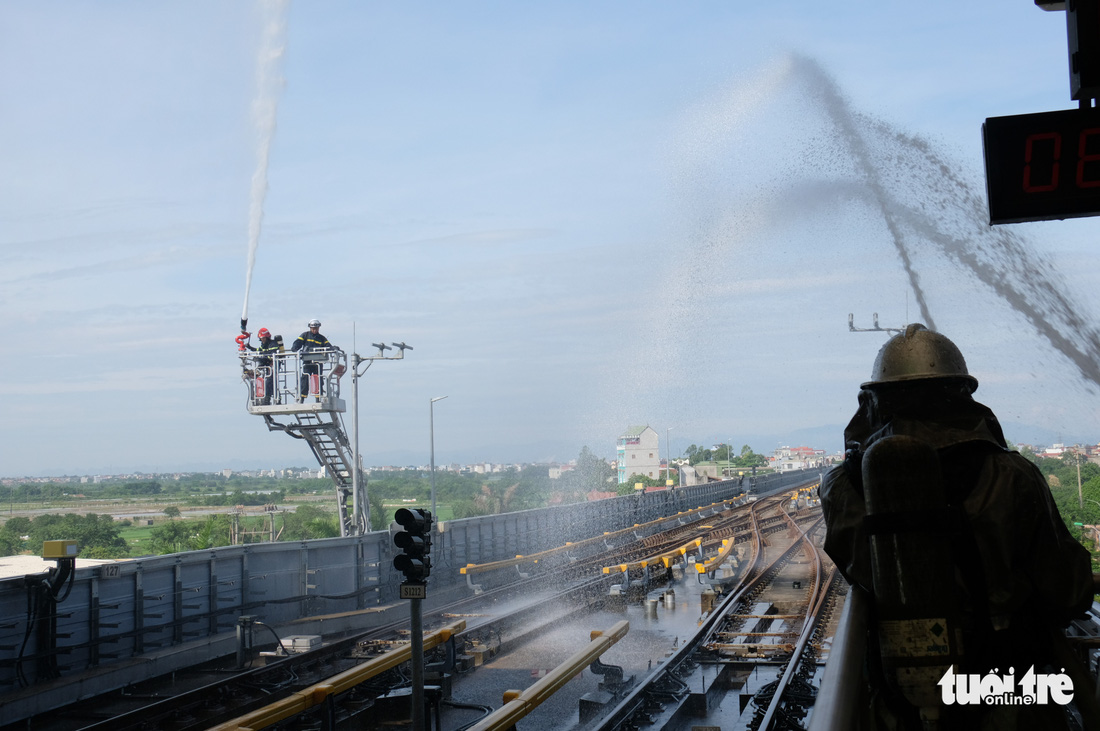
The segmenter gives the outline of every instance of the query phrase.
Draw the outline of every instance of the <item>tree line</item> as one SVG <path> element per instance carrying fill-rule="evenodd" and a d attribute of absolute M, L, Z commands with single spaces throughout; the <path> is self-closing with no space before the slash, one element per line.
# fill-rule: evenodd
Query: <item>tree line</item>
<path fill-rule="evenodd" d="M 489 475 L 468 475 L 445 471 L 436 471 L 436 502 L 449 506 L 454 518 L 466 518 L 585 501 L 590 491 L 633 493 L 635 481 L 648 485 L 662 485 L 664 477 L 632 476 L 623 486 L 615 483 L 613 466 L 584 447 L 573 469 L 563 472 L 560 478 L 551 479 L 545 466 L 514 469 Z M 130 548 L 119 532 L 132 524 L 130 520 L 115 521 L 108 515 L 68 513 L 9 518 L 0 528 L 0 554 L 38 553 L 44 540 L 76 539 L 83 558 L 121 558 L 130 556 Z M 1053 498 L 1072 535 L 1082 538 L 1085 525 L 1100 525 L 1100 466 L 1068 454 L 1058 458 L 1043 458 L 1024 451 L 1046 477 Z M 230 545 L 233 516 L 221 514 L 183 520 L 174 504 L 165 510 L 170 519 L 151 527 L 152 552 L 160 554 Z M 241 517 L 239 525 L 246 529 L 242 542 L 269 540 L 269 532 L 257 530 L 265 520 L 275 519 L 280 540 L 304 540 L 339 536 L 335 506 L 299 504 L 294 511 L 282 511 L 275 517 Z M 375 472 L 369 479 L 372 530 L 386 528 L 393 516 L 384 512 L 383 502 L 413 499 L 423 506 L 431 501 L 431 475 L 425 471 Z M 292 492 L 285 483 L 301 483 L 294 492 L 331 492 L 333 483 L 327 480 L 282 480 L 262 477 L 279 492 L 259 495 L 245 477 L 230 491 L 215 494 L 221 502 L 214 503 L 211 495 L 192 494 L 189 499 L 196 504 L 248 505 L 285 499 Z M 115 487 L 125 495 L 158 495 L 159 482 L 121 483 Z M 687 451 L 689 460 L 709 454 L 711 461 L 724 462 L 722 450 L 703 450 L 693 445 Z M 740 467 L 748 467 L 761 457 L 743 446 Z M 47 494 L 54 485 L 33 485 Z M 1080 497 L 1078 491 L 1078 466 L 1081 480 Z M 218 487 L 226 487 L 230 482 L 222 480 Z"/>
<path fill-rule="evenodd" d="M 449 504 L 455 518 L 466 518 L 585 501 L 589 492 L 614 490 L 614 468 L 605 460 L 598 457 L 586 446 L 581 451 L 573 468 L 563 471 L 559 478 L 551 478 L 547 466 L 529 466 L 522 469 L 510 468 L 501 472 L 484 475 L 437 471 L 435 475 L 437 503 Z M 370 477 L 370 490 L 372 498 L 377 495 L 386 499 L 412 499 L 422 502 L 430 502 L 431 488 L 430 473 L 403 471 L 374 473 Z M 388 524 L 391 516 L 379 516 L 379 523 L 372 527 L 379 529 Z M 379 512 L 372 507 L 372 523 Z"/>
<path fill-rule="evenodd" d="M 6 556 L 17 555 L 27 550 L 37 553 L 41 550 L 43 542 L 49 540 L 76 540 L 81 550 L 80 556 L 86 558 L 121 558 L 129 555 L 129 545 L 118 533 L 123 523 L 114 521 L 111 516 L 89 513 L 85 515 L 67 514 L 45 514 L 30 518 L 20 516 L 11 518 L 0 527 L 0 553 Z"/>
<path fill-rule="evenodd" d="M 259 505 L 286 501 L 307 493 L 332 494 L 334 485 L 329 479 L 231 478 L 210 475 L 176 481 L 135 481 L 93 484 L 33 483 L 12 487 L 12 502 L 29 503 L 63 500 L 72 501 L 107 499 L 162 498 L 171 504 L 164 511 L 168 519 L 150 528 L 153 553 L 162 554 L 230 545 L 234 517 L 221 513 L 200 518 L 182 518 L 178 505 L 205 506 Z M 448 506 L 454 518 L 465 518 L 584 501 L 590 491 L 614 489 L 614 468 L 586 447 L 582 449 L 575 467 L 552 480 L 546 466 L 534 466 L 484 475 L 437 471 L 435 477 L 437 503 Z M 33 518 L 12 517 L 0 529 L 0 554 L 38 553 L 44 540 L 74 539 L 79 543 L 82 558 L 121 558 L 130 556 L 130 549 L 120 531 L 133 525 L 129 520 L 115 521 L 108 515 L 71 513 L 63 515 L 44 514 Z M 238 517 L 242 542 L 268 540 L 271 532 L 258 529 L 264 521 L 276 520 L 276 532 L 281 540 L 303 540 L 339 536 L 339 527 L 334 500 L 316 504 L 298 504 L 294 511 L 280 511 L 275 517 Z M 425 471 L 372 472 L 368 480 L 372 530 L 385 529 L 394 516 L 385 512 L 384 502 L 411 499 L 422 505 L 431 503 L 431 474 Z"/>
<path fill-rule="evenodd" d="M 1040 457 L 1026 450 L 1021 450 L 1022 454 L 1036 463 L 1046 479 L 1060 514 L 1071 534 L 1080 539 L 1085 533 L 1084 525 L 1100 525 L 1100 467 L 1074 453 L 1066 453 L 1059 457 Z M 1078 474 L 1080 474 L 1080 493 L 1078 489 Z"/>
<path fill-rule="evenodd" d="M 688 458 L 689 464 L 693 466 L 702 462 L 728 463 L 733 467 L 747 468 L 768 466 L 769 461 L 767 456 L 753 452 L 749 445 L 743 445 L 739 454 L 734 455 L 732 445 L 724 444 L 717 445 L 713 448 L 705 448 L 692 444 L 686 449 L 684 454 Z"/>

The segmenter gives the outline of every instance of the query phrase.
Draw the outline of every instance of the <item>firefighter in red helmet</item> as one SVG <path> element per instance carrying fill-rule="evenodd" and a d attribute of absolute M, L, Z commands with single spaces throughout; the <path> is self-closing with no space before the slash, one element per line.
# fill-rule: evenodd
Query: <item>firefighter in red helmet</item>
<path fill-rule="evenodd" d="M 250 345 L 245 345 L 248 349 L 260 354 L 255 363 L 261 370 L 265 385 L 264 396 L 258 400 L 260 405 L 267 405 L 271 403 L 275 381 L 275 362 L 274 355 L 283 351 L 283 345 L 281 336 L 273 337 L 267 328 L 261 328 L 258 332 L 260 343 L 259 347 L 254 347 Z"/>

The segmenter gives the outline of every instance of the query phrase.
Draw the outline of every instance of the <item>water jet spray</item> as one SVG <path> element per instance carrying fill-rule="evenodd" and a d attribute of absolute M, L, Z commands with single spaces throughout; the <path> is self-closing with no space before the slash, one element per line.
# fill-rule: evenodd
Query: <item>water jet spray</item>
<path fill-rule="evenodd" d="M 257 131 L 257 166 L 252 177 L 249 218 L 249 242 L 244 302 L 241 320 L 241 331 L 245 331 L 247 321 L 249 296 L 262 223 L 264 201 L 267 190 L 267 172 L 271 146 L 275 131 L 277 107 L 281 90 L 285 82 L 280 72 L 280 66 L 285 50 L 286 17 L 289 0 L 264 0 L 258 4 L 262 12 L 263 28 L 257 64 L 257 92 L 253 104 L 253 121 Z"/>

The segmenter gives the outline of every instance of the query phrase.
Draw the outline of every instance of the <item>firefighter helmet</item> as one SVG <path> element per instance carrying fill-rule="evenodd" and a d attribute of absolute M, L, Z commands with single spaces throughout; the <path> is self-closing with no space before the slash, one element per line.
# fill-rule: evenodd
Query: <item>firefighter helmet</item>
<path fill-rule="evenodd" d="M 317 319 L 313 319 L 308 322 L 308 327 L 312 328 L 313 327 L 318 327 L 318 329 L 321 325 L 321 322 Z"/>
<path fill-rule="evenodd" d="M 270 338 L 270 331 L 266 328 L 261 328 L 258 332 L 258 336 L 261 338 Z"/>
<path fill-rule="evenodd" d="M 864 388 L 886 384 L 931 379 L 957 379 L 966 384 L 971 393 L 977 389 L 978 381 L 969 374 L 962 353 L 950 339 L 918 323 L 908 325 L 903 332 L 893 337 L 880 349 L 873 366 L 872 379 L 860 386 Z"/>

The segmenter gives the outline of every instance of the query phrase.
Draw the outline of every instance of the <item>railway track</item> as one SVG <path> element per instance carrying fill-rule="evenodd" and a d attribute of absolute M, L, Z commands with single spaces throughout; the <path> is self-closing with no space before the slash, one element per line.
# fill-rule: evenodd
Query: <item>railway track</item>
<path fill-rule="evenodd" d="M 737 580 L 722 589 L 725 597 L 675 655 L 639 683 L 597 728 L 612 731 L 642 728 L 682 728 L 688 719 L 708 718 L 705 725 L 724 728 L 775 729 L 800 728 L 816 694 L 813 681 L 827 653 L 827 641 L 844 588 L 831 564 L 817 547 L 825 529 L 819 512 L 812 522 L 793 518 L 776 503 L 760 502 L 751 510 L 751 555 Z M 747 694 L 745 676 L 765 665 L 774 677 Z M 725 696 L 735 691 L 749 701 L 725 704 Z M 751 708 L 751 718 L 742 718 L 744 708 Z"/>

